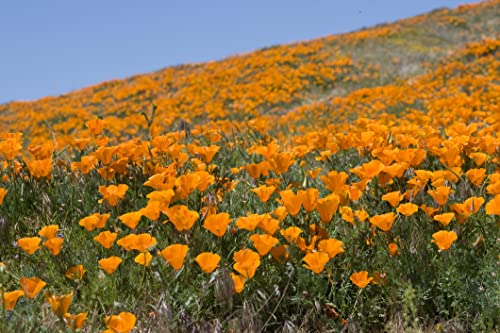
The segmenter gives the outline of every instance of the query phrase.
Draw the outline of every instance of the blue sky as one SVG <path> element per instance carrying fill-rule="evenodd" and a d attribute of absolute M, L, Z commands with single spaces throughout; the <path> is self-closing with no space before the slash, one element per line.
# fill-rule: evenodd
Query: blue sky
<path fill-rule="evenodd" d="M 127 0 L 13 0 L 0 2 L 0 103 L 15 100 L 28 100 L 50 95 L 57 95 L 103 81 L 156 70 L 171 65 L 220 59 L 238 53 L 251 51 L 259 48 L 340 33 L 419 14 L 440 7 L 453 7 L 468 1 L 440 0 L 342 0 L 258 0 L 248 1 L 230 0 L 216 1 L 186 0 L 182 1 L 158 0 L 131 1 Z"/>

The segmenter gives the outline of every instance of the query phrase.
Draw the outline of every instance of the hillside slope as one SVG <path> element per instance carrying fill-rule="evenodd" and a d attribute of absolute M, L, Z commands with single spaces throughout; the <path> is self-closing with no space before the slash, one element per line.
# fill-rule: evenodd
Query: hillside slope
<path fill-rule="evenodd" d="M 26 137 L 39 143 L 55 136 L 61 146 L 71 143 L 73 137 L 86 135 L 84 123 L 97 117 L 104 118 L 108 122 L 107 130 L 115 136 L 129 137 L 146 130 L 147 124 L 140 112 L 149 111 L 153 102 L 157 107 L 157 120 L 152 129 L 154 135 L 176 127 L 180 118 L 195 124 L 203 124 L 229 121 L 247 121 L 258 115 L 285 114 L 295 107 L 333 96 L 343 96 L 356 89 L 387 84 L 432 70 L 443 56 L 460 49 L 468 42 L 497 37 L 500 29 L 500 2 L 496 0 L 472 5 L 461 6 L 453 10 L 443 9 L 401 21 L 342 35 L 325 37 L 312 41 L 272 47 L 243 55 L 233 56 L 220 61 L 166 68 L 154 73 L 139 75 L 126 79 L 106 82 L 57 97 L 48 97 L 34 102 L 14 102 L 0 106 L 0 131 L 22 131 Z"/>

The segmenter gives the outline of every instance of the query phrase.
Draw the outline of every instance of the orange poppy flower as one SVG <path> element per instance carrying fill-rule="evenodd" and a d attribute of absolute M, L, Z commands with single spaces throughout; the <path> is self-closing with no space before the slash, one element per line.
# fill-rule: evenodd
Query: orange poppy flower
<path fill-rule="evenodd" d="M 362 222 L 366 220 L 369 216 L 367 212 L 363 209 L 359 210 L 354 211 L 354 214 L 359 221 Z"/>
<path fill-rule="evenodd" d="M 56 237 L 56 234 L 59 229 L 59 226 L 57 225 L 50 225 L 42 228 L 38 233 L 39 236 L 43 237 L 48 240 Z"/>
<path fill-rule="evenodd" d="M 317 274 L 320 274 L 323 270 L 326 264 L 329 262 L 330 258 L 328 254 L 324 252 L 314 252 L 306 255 L 303 259 L 303 260 L 306 264 L 302 266 L 312 271 Z"/>
<path fill-rule="evenodd" d="M 70 294 L 60 296 L 52 295 L 46 293 L 46 296 L 49 303 L 54 314 L 61 318 L 63 318 L 68 311 L 69 308 L 71 304 L 73 295 L 73 292 L 69 293 Z"/>
<path fill-rule="evenodd" d="M 286 208 L 288 213 L 292 216 L 296 216 L 299 212 L 302 205 L 302 201 L 303 201 L 301 193 L 293 194 L 295 193 L 291 190 L 286 190 L 284 191 L 280 191 L 280 196 L 283 201 L 283 203 Z"/>
<path fill-rule="evenodd" d="M 485 207 L 486 211 L 486 214 L 491 215 L 500 215 L 500 194 L 497 194 L 494 198 L 487 203 Z"/>
<path fill-rule="evenodd" d="M 99 192 L 103 195 L 103 199 L 100 199 L 99 202 L 100 204 L 104 199 L 111 206 L 116 206 L 119 200 L 124 198 L 127 191 L 129 187 L 125 184 L 119 184 L 118 186 L 114 185 L 107 186 L 99 186 Z"/>
<path fill-rule="evenodd" d="M 335 193 L 339 194 L 343 189 L 344 191 L 345 183 L 346 181 L 349 176 L 347 173 L 343 172 L 338 172 L 334 170 L 329 172 L 327 176 L 321 176 L 320 178 L 325 184 L 328 190 Z"/>
<path fill-rule="evenodd" d="M 393 212 L 389 212 L 389 213 L 377 215 L 370 218 L 370 223 L 376 226 L 385 232 L 388 232 L 391 228 L 396 216 Z"/>
<path fill-rule="evenodd" d="M 112 232 L 108 231 L 103 231 L 93 238 L 96 242 L 97 242 L 102 246 L 107 249 L 111 248 L 114 242 L 117 237 L 117 233 Z"/>
<path fill-rule="evenodd" d="M 163 210 L 167 209 L 171 202 L 175 194 L 175 192 L 171 189 L 167 189 L 169 190 L 154 191 L 150 193 L 146 196 L 149 200 L 149 202 L 155 201 L 160 203 L 160 208 Z"/>
<path fill-rule="evenodd" d="M 278 239 L 270 235 L 266 234 L 255 234 L 249 237 L 249 238 L 253 245 L 257 250 L 260 256 L 265 256 L 277 243 L 278 245 Z"/>
<path fill-rule="evenodd" d="M 72 162 L 71 165 L 71 170 L 75 173 L 78 169 L 84 175 L 88 174 L 89 172 L 93 170 L 98 163 L 98 160 L 96 156 L 83 156 L 80 161 L 81 162 Z"/>
<path fill-rule="evenodd" d="M 23 250 L 27 254 L 31 255 L 35 252 L 40 248 L 40 244 L 42 239 L 38 237 L 26 237 L 18 240 L 17 243 Z"/>
<path fill-rule="evenodd" d="M 344 252 L 343 246 L 343 242 L 333 238 L 329 239 L 320 240 L 318 243 L 318 250 L 327 253 L 330 259 L 334 258 L 337 255 Z"/>
<path fill-rule="evenodd" d="M 476 186 L 478 186 L 482 183 L 486 176 L 486 170 L 485 168 L 482 168 L 478 169 L 470 169 L 466 172 L 466 176 L 469 180 L 470 182 Z"/>
<path fill-rule="evenodd" d="M 333 217 L 333 216 L 337 210 L 339 203 L 339 196 L 335 194 L 330 194 L 330 195 L 324 198 L 322 198 L 317 201 L 316 210 L 319 213 L 321 221 L 326 224 L 330 222 Z"/>
<path fill-rule="evenodd" d="M 97 136 L 99 134 L 104 130 L 105 124 L 104 120 L 99 118 L 98 118 L 87 121 L 85 124 L 86 126 L 92 134 Z"/>
<path fill-rule="evenodd" d="M 110 214 L 109 213 L 103 214 L 97 213 L 95 213 L 91 215 L 81 219 L 78 224 L 83 227 L 88 231 L 92 231 L 97 228 L 99 229 L 104 227 L 110 216 Z"/>
<path fill-rule="evenodd" d="M 419 207 L 418 205 L 411 203 L 406 203 L 399 205 L 399 206 L 396 210 L 397 212 L 406 216 L 410 216 L 414 214 L 418 211 Z"/>
<path fill-rule="evenodd" d="M 289 245 L 284 244 L 282 245 L 273 247 L 270 251 L 271 254 L 274 260 L 277 262 L 283 261 L 287 261 L 289 257 L 288 246 Z"/>
<path fill-rule="evenodd" d="M 381 162 L 378 160 L 371 160 L 371 161 L 364 164 L 360 166 L 358 166 L 349 170 L 352 173 L 356 174 L 361 179 L 371 179 L 375 177 L 384 169 L 385 165 Z"/>
<path fill-rule="evenodd" d="M 389 245 L 388 243 L 388 248 L 390 256 L 395 256 L 398 252 L 398 245 L 395 243 L 390 243 Z"/>
<path fill-rule="evenodd" d="M 312 212 L 316 207 L 318 203 L 318 199 L 319 193 L 318 189 L 314 188 L 308 188 L 308 189 L 304 191 L 300 191 L 303 201 L 302 199 L 302 204 L 304 208 L 307 212 Z"/>
<path fill-rule="evenodd" d="M 266 203 L 274 192 L 276 188 L 275 186 L 270 186 L 263 185 L 251 190 L 251 191 L 256 194 L 263 203 Z"/>
<path fill-rule="evenodd" d="M 228 226 L 232 220 L 228 213 L 222 212 L 224 213 L 220 213 L 207 216 L 203 224 L 204 228 L 208 230 L 218 237 L 223 237 L 226 232 Z"/>
<path fill-rule="evenodd" d="M 30 298 L 31 299 L 35 298 L 38 293 L 46 286 L 46 283 L 40 279 L 35 277 L 31 278 L 27 278 L 23 277 L 19 279 L 20 285 L 24 292 L 26 297 Z"/>
<path fill-rule="evenodd" d="M 295 162 L 295 158 L 293 153 L 289 152 L 282 152 L 280 153 L 275 154 L 270 158 L 269 162 L 271 167 L 274 172 L 278 175 L 285 174 L 283 173 L 287 172 L 291 165 Z"/>
<path fill-rule="evenodd" d="M 281 230 L 280 233 L 289 243 L 295 243 L 295 242 L 299 236 L 303 231 L 300 228 L 293 226 Z"/>
<path fill-rule="evenodd" d="M 259 254 L 249 249 L 244 249 L 234 253 L 233 258 L 235 260 L 235 264 L 233 266 L 235 270 L 243 276 L 249 279 L 253 278 L 257 268 L 260 266 L 260 258 Z"/>
<path fill-rule="evenodd" d="M 83 265 L 79 264 L 80 265 L 73 266 L 68 269 L 65 273 L 65 275 L 68 279 L 73 280 L 82 280 L 84 275 L 86 271 Z"/>
<path fill-rule="evenodd" d="M 455 213 L 453 212 L 449 212 L 447 213 L 440 214 L 438 215 L 434 215 L 433 218 L 434 220 L 439 222 L 440 223 L 444 226 L 447 226 L 455 216 Z"/>
<path fill-rule="evenodd" d="M 146 267 L 148 267 L 150 263 L 150 262 L 153 257 L 150 253 L 151 252 L 143 252 L 141 253 L 135 257 L 134 262 L 135 262 Z"/>
<path fill-rule="evenodd" d="M 166 209 L 166 213 L 169 219 L 177 230 L 177 231 L 182 232 L 182 231 L 191 229 L 197 219 L 198 219 L 199 215 L 196 211 L 189 210 L 187 206 L 183 205 L 176 205 Z M 164 223 L 169 222 L 165 221 Z"/>
<path fill-rule="evenodd" d="M 9 191 L 3 188 L 0 188 L 0 204 L 1 206 L 5 197 L 8 192 Z"/>
<path fill-rule="evenodd" d="M 203 146 L 195 147 L 193 150 L 194 153 L 199 154 L 202 159 L 207 163 L 211 163 L 212 160 L 215 155 L 220 149 L 220 147 L 216 145 L 213 145 L 209 146 Z"/>
<path fill-rule="evenodd" d="M 43 244 L 50 252 L 53 256 L 57 256 L 60 252 L 64 240 L 63 238 L 55 237 L 57 238 L 52 238 L 44 242 Z"/>
<path fill-rule="evenodd" d="M 456 233 L 453 231 L 448 231 L 442 230 L 437 232 L 432 235 L 433 239 L 431 242 L 435 242 L 439 249 L 440 250 L 448 250 L 451 246 L 454 241 L 458 238 Z"/>
<path fill-rule="evenodd" d="M 135 212 L 131 212 L 120 215 L 119 218 L 123 224 L 124 224 L 131 229 L 135 229 L 139 222 L 143 214 L 139 211 L 133 211 Z"/>
<path fill-rule="evenodd" d="M 156 221 L 160 217 L 161 209 L 161 203 L 157 201 L 151 201 L 150 199 L 145 207 L 142 208 L 138 211 L 141 215 L 146 217 L 152 221 Z"/>
<path fill-rule="evenodd" d="M 105 318 L 105 323 L 108 329 L 112 330 L 112 332 L 121 333 L 128 333 L 135 327 L 136 321 L 136 317 L 133 313 L 127 312 L 122 312 L 116 315 L 109 316 Z"/>
<path fill-rule="evenodd" d="M 163 249 L 160 253 L 162 256 L 169 264 L 173 269 L 177 270 L 181 269 L 187 253 L 189 249 L 187 245 L 179 244 L 173 244 Z"/>
<path fill-rule="evenodd" d="M 196 189 L 200 182 L 200 176 L 195 173 L 187 173 L 189 174 L 182 175 L 177 178 L 175 182 L 175 193 L 182 199 L 187 199 L 188 196 Z"/>
<path fill-rule="evenodd" d="M 280 226 L 280 221 L 271 217 L 269 214 L 264 214 L 264 215 L 263 219 L 259 222 L 258 227 L 259 228 L 265 232 L 265 233 L 270 235 L 274 235 L 277 230 L 279 230 Z"/>
<path fill-rule="evenodd" d="M 48 159 L 34 160 L 30 161 L 26 161 L 26 164 L 28 168 L 30 173 L 33 177 L 37 179 L 44 178 L 51 179 L 52 166 L 52 162 L 53 162 L 51 158 L 46 158 Z"/>
<path fill-rule="evenodd" d="M 112 256 L 110 257 L 101 259 L 98 261 L 99 265 L 99 268 L 103 269 L 106 273 L 111 274 L 115 271 L 122 262 L 121 258 L 116 256 Z"/>
<path fill-rule="evenodd" d="M 385 201 L 387 201 L 392 207 L 396 207 L 400 204 L 398 203 L 405 197 L 399 192 L 401 191 L 394 191 L 385 194 L 380 198 Z"/>
<path fill-rule="evenodd" d="M 445 186 L 440 186 L 433 190 L 428 190 L 427 192 L 430 196 L 434 198 L 434 199 L 440 206 L 444 206 L 446 203 L 450 194 L 455 192 L 449 187 Z"/>
<path fill-rule="evenodd" d="M 366 271 L 361 271 L 359 272 L 353 273 L 350 277 L 351 282 L 361 289 L 365 288 L 373 279 L 373 277 L 368 277 L 368 272 Z"/>
<path fill-rule="evenodd" d="M 240 229 L 251 231 L 255 230 L 255 229 L 261 222 L 264 218 L 264 215 L 254 214 L 250 214 L 250 215 L 243 217 L 239 217 L 236 221 L 236 226 Z"/>
<path fill-rule="evenodd" d="M 273 212 L 273 215 L 280 221 L 284 221 L 284 220 L 288 214 L 287 211 L 286 207 L 282 206 L 278 206 L 280 207 L 275 208 Z"/>
<path fill-rule="evenodd" d="M 73 330 L 77 330 L 82 328 L 84 324 L 87 319 L 88 312 L 83 312 L 76 315 L 73 315 L 69 313 L 64 314 L 65 321 L 68 327 Z"/>
<path fill-rule="evenodd" d="M 0 293 L 0 298 L 3 298 L 3 304 L 4 308 L 6 311 L 10 311 L 14 309 L 17 302 L 20 297 L 25 296 L 25 292 L 22 290 L 15 290 L 10 292 Z"/>
<path fill-rule="evenodd" d="M 465 216 L 470 216 L 478 212 L 483 204 L 485 200 L 483 197 L 470 197 L 463 202 L 464 212 Z"/>
<path fill-rule="evenodd" d="M 231 273 L 231 277 L 233 282 L 233 289 L 236 293 L 240 293 L 243 291 L 245 284 L 246 279 L 245 276 L 239 275 L 240 274 Z"/>
<path fill-rule="evenodd" d="M 262 162 L 255 164 L 249 164 L 245 165 L 245 169 L 252 178 L 256 179 L 262 176 L 266 177 L 269 173 L 271 166 L 268 161 L 262 161 Z"/>
<path fill-rule="evenodd" d="M 196 257 L 195 260 L 198 264 L 202 270 L 202 271 L 206 273 L 210 273 L 212 272 L 217 268 L 221 258 L 218 254 L 216 254 L 209 252 L 203 252 Z"/>
<path fill-rule="evenodd" d="M 354 225 L 354 214 L 350 206 L 343 206 L 339 208 L 339 211 L 341 215 L 342 219 Z"/>

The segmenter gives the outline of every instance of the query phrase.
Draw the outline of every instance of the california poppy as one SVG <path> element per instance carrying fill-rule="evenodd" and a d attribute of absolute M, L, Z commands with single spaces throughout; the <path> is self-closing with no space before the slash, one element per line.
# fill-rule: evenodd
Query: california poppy
<path fill-rule="evenodd" d="M 129 187 L 125 184 L 119 184 L 118 186 L 114 185 L 107 186 L 99 186 L 99 192 L 103 195 L 103 199 L 99 200 L 99 204 L 100 203 L 104 200 L 111 206 L 116 206 L 119 200 L 124 198 L 127 191 Z"/>
<path fill-rule="evenodd" d="M 395 256 L 398 252 L 398 245 L 395 243 L 390 243 L 389 245 L 388 243 L 388 248 L 390 256 Z"/>
<path fill-rule="evenodd" d="M 432 216 L 434 220 L 439 222 L 440 223 L 444 226 L 447 226 L 455 216 L 455 213 L 453 212 L 447 212 L 449 213 L 445 213 Z"/>
<path fill-rule="evenodd" d="M 122 312 L 116 315 L 109 316 L 105 318 L 105 323 L 108 329 L 110 329 L 114 332 L 121 333 L 129 333 L 135 326 L 136 321 L 136 317 L 133 313 L 127 312 Z"/>
<path fill-rule="evenodd" d="M 86 272 L 83 265 L 79 264 L 71 267 L 65 272 L 65 275 L 68 279 L 73 280 L 82 280 L 84 275 Z"/>
<path fill-rule="evenodd" d="M 117 237 L 117 233 L 112 232 L 108 231 L 102 231 L 104 232 L 100 232 L 96 237 L 92 238 L 102 246 L 107 249 L 111 248 L 114 242 Z"/>
<path fill-rule="evenodd" d="M 260 256 L 265 256 L 277 243 L 278 245 L 278 239 L 268 234 L 255 234 L 249 237 L 249 238 L 253 245 L 257 250 Z"/>
<path fill-rule="evenodd" d="M 307 264 L 303 265 L 303 266 L 317 274 L 320 274 L 323 270 L 326 264 L 329 262 L 330 258 L 328 254 L 324 252 L 318 251 L 319 252 L 315 252 L 307 254 L 303 259 L 303 261 Z"/>
<path fill-rule="evenodd" d="M 469 180 L 473 185 L 478 186 L 481 184 L 486 177 L 486 170 L 485 168 L 481 168 L 479 169 L 469 169 L 466 173 L 466 175 Z"/>
<path fill-rule="evenodd" d="M 73 330 L 81 329 L 87 319 L 88 312 L 84 312 L 74 315 L 67 313 L 64 315 L 65 321 L 68 327 Z"/>
<path fill-rule="evenodd" d="M 240 229 L 251 231 L 255 230 L 255 229 L 261 222 L 264 218 L 264 216 L 263 215 L 255 214 L 251 214 L 243 217 L 239 217 L 236 221 L 236 226 Z"/>
<path fill-rule="evenodd" d="M 281 230 L 280 233 L 289 243 L 294 243 L 302 232 L 303 232 L 300 228 L 293 226 Z"/>
<path fill-rule="evenodd" d="M 263 203 L 266 203 L 270 197 L 274 192 L 276 188 L 275 186 L 270 186 L 262 185 L 258 187 L 251 190 L 252 192 L 256 194 Z"/>
<path fill-rule="evenodd" d="M 325 224 L 330 222 L 333 217 L 333 216 L 337 210 L 339 203 L 339 196 L 333 193 L 328 196 L 324 198 L 319 199 L 315 208 L 318 212 L 320 216 L 320 220 Z"/>
<path fill-rule="evenodd" d="M 148 267 L 153 257 L 152 256 L 150 253 L 151 252 L 146 251 L 141 253 L 135 257 L 134 262 L 135 262 L 146 267 Z"/>
<path fill-rule="evenodd" d="M 304 208 L 307 212 L 312 212 L 316 207 L 318 203 L 319 190 L 315 188 L 309 188 L 304 191 L 299 191 L 301 192 L 302 200 L 302 204 Z"/>
<path fill-rule="evenodd" d="M 298 193 L 296 194 L 291 190 L 286 190 L 279 193 L 283 202 L 284 205 L 291 216 L 296 216 L 299 212 L 302 205 L 302 193 Z"/>
<path fill-rule="evenodd" d="M 17 243 L 23 250 L 25 252 L 30 255 L 31 255 L 35 252 L 40 248 L 40 244 L 42 239 L 38 237 L 26 237 L 18 240 Z"/>
<path fill-rule="evenodd" d="M 160 253 L 162 256 L 169 264 L 172 268 L 176 270 L 180 270 L 183 265 L 184 260 L 189 249 L 187 245 L 179 244 L 172 244 L 163 249 Z"/>
<path fill-rule="evenodd" d="M 166 209 L 166 213 L 169 219 L 178 231 L 180 232 L 191 229 L 197 219 L 198 219 L 199 215 L 196 211 L 189 210 L 187 206 L 183 205 L 176 205 Z M 165 223 L 168 221 L 164 222 Z"/>
<path fill-rule="evenodd" d="M 225 236 L 224 235 L 228 226 L 231 222 L 232 221 L 228 213 L 222 212 L 224 213 L 215 214 L 207 216 L 205 220 L 203 225 L 205 229 L 209 230 L 210 232 L 219 237 Z"/>
<path fill-rule="evenodd" d="M 341 206 L 339 209 L 342 219 L 354 225 L 354 214 L 351 207 L 347 206 Z"/>
<path fill-rule="evenodd" d="M 38 233 L 39 236 L 43 237 L 48 240 L 56 237 L 56 234 L 59 229 L 59 226 L 57 225 L 50 225 L 42 228 Z"/>
<path fill-rule="evenodd" d="M 198 264 L 202 270 L 202 271 L 206 273 L 210 273 L 212 272 L 217 268 L 221 258 L 218 254 L 216 254 L 209 252 L 203 252 L 196 257 L 195 260 Z"/>
<path fill-rule="evenodd" d="M 381 199 L 388 202 L 392 207 L 396 207 L 398 206 L 400 201 L 403 199 L 403 195 L 399 192 L 401 191 L 395 191 L 384 194 L 381 198 Z"/>
<path fill-rule="evenodd" d="M 255 252 L 249 249 L 244 249 L 234 253 L 233 257 L 235 261 L 234 269 L 243 276 L 249 279 L 253 278 L 257 268 L 260 266 L 260 256 Z"/>
<path fill-rule="evenodd" d="M 362 289 L 366 287 L 373 279 L 373 277 L 368 277 L 368 272 L 366 271 L 361 271 L 359 272 L 353 273 L 350 277 L 351 282 L 352 282 L 358 287 Z"/>
<path fill-rule="evenodd" d="M 439 250 L 448 250 L 451 246 L 454 241 L 458 239 L 457 234 L 453 231 L 448 231 L 442 230 L 437 232 L 432 235 L 433 238 L 432 242 L 433 242 L 438 246 Z"/>
<path fill-rule="evenodd" d="M 64 239 L 62 238 L 57 237 L 46 240 L 43 244 L 50 252 L 53 256 L 57 256 L 60 252 Z"/>
<path fill-rule="evenodd" d="M 344 246 L 343 242 L 333 238 L 330 239 L 326 239 L 322 240 L 319 241 L 317 246 L 319 251 L 321 251 L 327 253 L 330 259 L 334 258 L 337 255 L 345 251 L 344 250 L 342 246 Z"/>
<path fill-rule="evenodd" d="M 99 229 L 104 227 L 110 216 L 110 214 L 109 213 L 103 214 L 97 213 L 95 213 L 91 215 L 83 218 L 79 220 L 79 225 L 83 227 L 88 231 L 92 231 L 97 228 Z"/>
<path fill-rule="evenodd" d="M 22 290 L 16 290 L 9 292 L 5 292 L 2 294 L 0 294 L 0 298 L 3 298 L 3 304 L 6 311 L 12 311 L 17 303 L 17 302 L 20 297 L 25 296 L 25 292 Z"/>
<path fill-rule="evenodd" d="M 46 295 L 48 301 L 54 314 L 61 318 L 63 318 L 66 313 L 67 313 L 71 303 L 72 302 L 73 292 L 68 293 L 70 294 L 60 296 L 47 294 Z"/>
<path fill-rule="evenodd" d="M 127 213 L 126 213 L 119 216 L 119 218 L 122 222 L 124 224 L 131 229 L 135 229 L 139 222 L 142 216 L 142 215 L 141 211 L 135 211 Z"/>
<path fill-rule="evenodd" d="M 279 230 L 280 226 L 280 221 L 271 217 L 271 215 L 267 214 L 263 214 L 263 217 L 258 224 L 258 228 L 262 229 L 264 232 L 270 235 L 274 235 L 277 230 Z"/>
<path fill-rule="evenodd" d="M 111 274 L 115 271 L 122 262 L 121 258 L 116 256 L 112 256 L 110 257 L 101 259 L 98 261 L 99 265 L 99 268 L 103 269 L 106 273 Z"/>
<path fill-rule="evenodd" d="M 5 188 L 0 188 L 0 205 L 2 205 L 4 199 L 8 191 L 9 190 L 3 189 Z"/>
<path fill-rule="evenodd" d="M 237 293 L 241 293 L 243 290 L 245 285 L 246 277 L 238 274 L 232 273 L 231 272 L 231 276 L 233 283 L 233 290 Z"/>
<path fill-rule="evenodd" d="M 444 186 L 440 186 L 433 190 L 428 190 L 427 193 L 433 197 L 436 202 L 437 203 L 441 206 L 445 205 L 447 201 L 450 194 L 454 192 L 450 187 Z"/>
<path fill-rule="evenodd" d="M 370 223 L 376 226 L 385 232 L 388 232 L 391 228 L 396 216 L 393 212 L 389 212 L 389 213 L 377 215 L 370 218 Z"/>
<path fill-rule="evenodd" d="M 418 211 L 419 207 L 418 205 L 411 203 L 406 203 L 399 205 L 397 209 L 395 210 L 399 213 L 406 216 L 410 216 L 414 214 Z"/>
<path fill-rule="evenodd" d="M 22 288 L 24 292 L 26 297 L 33 299 L 46 285 L 46 283 L 40 279 L 35 277 L 31 278 L 29 278 L 21 277 L 19 281 Z"/>
<path fill-rule="evenodd" d="M 333 170 L 332 170 L 325 176 L 321 176 L 320 178 L 325 184 L 328 190 L 335 193 L 340 194 L 338 193 L 345 189 L 345 183 L 347 179 L 349 176 L 348 174 L 344 172 L 340 172 Z"/>
<path fill-rule="evenodd" d="M 486 214 L 493 215 L 500 215 L 500 194 L 497 194 L 494 198 L 487 203 L 485 207 L 486 211 Z"/>

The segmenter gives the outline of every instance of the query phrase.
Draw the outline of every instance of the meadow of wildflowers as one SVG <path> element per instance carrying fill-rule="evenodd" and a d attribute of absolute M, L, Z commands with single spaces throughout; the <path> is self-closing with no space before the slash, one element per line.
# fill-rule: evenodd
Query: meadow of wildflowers
<path fill-rule="evenodd" d="M 155 73 L 107 82 L 58 97 L 0 105 L 0 332 L 95 332 L 229 331 L 236 332 L 390 331 L 489 332 L 498 330 L 500 306 L 499 254 L 500 246 L 500 81 L 499 0 L 447 9 L 348 34 L 270 48 L 216 62 L 168 68 Z"/>

